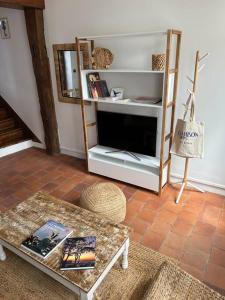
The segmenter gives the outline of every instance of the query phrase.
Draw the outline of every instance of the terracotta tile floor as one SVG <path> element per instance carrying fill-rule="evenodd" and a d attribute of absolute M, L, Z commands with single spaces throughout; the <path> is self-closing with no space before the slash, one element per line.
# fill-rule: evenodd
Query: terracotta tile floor
<path fill-rule="evenodd" d="M 183 268 L 201 280 L 211 285 L 225 290 L 225 197 L 209 193 L 202 194 L 195 192 L 186 191 L 180 205 L 174 205 L 174 198 L 177 193 L 176 189 L 172 187 L 165 188 L 161 198 L 150 192 L 119 182 L 115 182 L 125 193 L 127 200 L 127 216 L 125 222 L 134 229 L 130 238 L 180 261 Z M 85 170 L 85 161 L 62 155 L 54 157 L 46 155 L 44 151 L 32 148 L 0 159 L 0 210 L 3 212 L 30 196 L 35 192 L 42 189 L 55 196 L 75 204 L 79 204 L 80 192 L 86 187 L 96 182 L 105 181 L 110 181 L 110 179 L 88 174 Z"/>

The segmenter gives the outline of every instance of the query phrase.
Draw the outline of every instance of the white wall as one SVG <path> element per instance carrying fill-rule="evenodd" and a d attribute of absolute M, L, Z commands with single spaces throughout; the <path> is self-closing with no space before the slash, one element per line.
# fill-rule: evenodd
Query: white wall
<path fill-rule="evenodd" d="M 99 0 L 63 0 L 45 0 L 46 4 L 45 17 L 45 26 L 48 52 L 50 59 L 55 101 L 59 128 L 61 148 L 78 155 L 83 153 L 83 143 L 81 117 L 79 105 L 67 104 L 58 102 L 57 95 L 52 45 L 56 43 L 72 43 L 77 35 L 89 35 L 145 31 L 164 30 L 168 28 L 182 29 L 184 35 L 182 43 L 180 81 L 178 97 L 178 114 L 187 95 L 186 90 L 189 84 L 185 78 L 186 74 L 193 72 L 194 55 L 197 48 L 204 52 L 210 52 L 211 54 L 207 62 L 207 66 L 201 74 L 199 82 L 197 100 L 197 117 L 206 123 L 205 159 L 201 160 L 192 160 L 190 166 L 190 176 L 201 181 L 208 181 L 225 187 L 225 165 L 224 158 L 225 140 L 224 136 L 225 128 L 224 114 L 225 108 L 224 94 L 225 66 L 225 20 L 224 16 L 225 6 L 224 0 L 191 0 L 187 1 L 181 0 L 115 0 L 111 1 Z M 34 119 L 34 111 L 38 111 L 36 99 L 37 95 L 33 80 L 33 74 L 31 70 L 31 64 L 27 64 L 30 53 L 21 41 L 26 41 L 24 30 L 24 22 L 22 18 L 22 12 L 12 12 L 16 19 L 11 21 L 11 13 L 7 10 L 0 9 L 1 15 L 6 12 L 10 19 L 10 25 L 13 38 L 5 43 L 12 43 L 12 47 L 3 57 L 8 60 L 8 54 L 11 58 L 10 67 L 0 78 L 0 90 L 3 91 L 4 78 L 10 78 L 9 86 L 13 101 L 15 94 L 22 104 L 20 112 L 28 118 L 30 113 L 30 124 L 35 133 L 41 131 L 39 119 Z M 173 172 L 181 175 L 183 167 L 183 160 L 173 159 Z M 0 57 L 1 71 L 4 66 L 1 61 L 3 45 L 0 39 Z M 33 101 L 33 112 L 31 113 L 32 106 L 27 107 L 23 101 Z M 8 72 L 13 70 L 17 66 L 16 75 Z M 23 85 L 23 92 L 19 88 L 19 84 Z M 23 76 L 19 76 L 22 72 Z"/>
<path fill-rule="evenodd" d="M 44 140 L 43 128 L 42 123 L 36 84 L 34 76 L 31 55 L 27 37 L 24 13 L 22 10 L 18 10 L 3 8 L 0 7 L 0 17 L 7 17 L 9 22 L 11 37 L 12 38 L 4 40 L 0 39 L 0 93 L 38 138 L 43 142 Z"/>

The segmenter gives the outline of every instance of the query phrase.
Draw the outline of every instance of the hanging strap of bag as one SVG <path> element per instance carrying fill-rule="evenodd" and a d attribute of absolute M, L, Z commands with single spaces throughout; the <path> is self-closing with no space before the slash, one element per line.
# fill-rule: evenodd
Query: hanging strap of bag
<path fill-rule="evenodd" d="M 185 121 L 187 117 L 188 112 L 190 111 L 189 121 L 195 121 L 195 96 L 194 92 L 193 92 L 189 90 L 190 95 L 189 96 L 187 101 L 185 105 L 185 109 L 183 117 L 184 122 Z"/>

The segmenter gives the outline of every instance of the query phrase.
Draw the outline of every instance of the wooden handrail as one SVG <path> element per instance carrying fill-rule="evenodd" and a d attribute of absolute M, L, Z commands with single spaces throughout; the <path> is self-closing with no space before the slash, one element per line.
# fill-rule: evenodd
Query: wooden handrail
<path fill-rule="evenodd" d="M 19 9 L 17 8 L 23 8 L 27 7 L 32 8 L 45 9 L 45 4 L 44 0 L 0 0 L 0 7 L 6 7 Z"/>

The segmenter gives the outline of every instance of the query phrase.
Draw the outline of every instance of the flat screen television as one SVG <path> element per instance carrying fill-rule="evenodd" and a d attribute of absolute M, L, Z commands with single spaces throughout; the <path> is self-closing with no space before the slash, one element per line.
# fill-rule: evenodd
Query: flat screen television
<path fill-rule="evenodd" d="M 126 114 L 103 111 L 97 111 L 98 135 L 98 141 L 99 145 L 118 149 L 127 151 L 146 155 L 156 157 L 156 146 L 157 124 L 157 118 L 155 117 Z"/>

